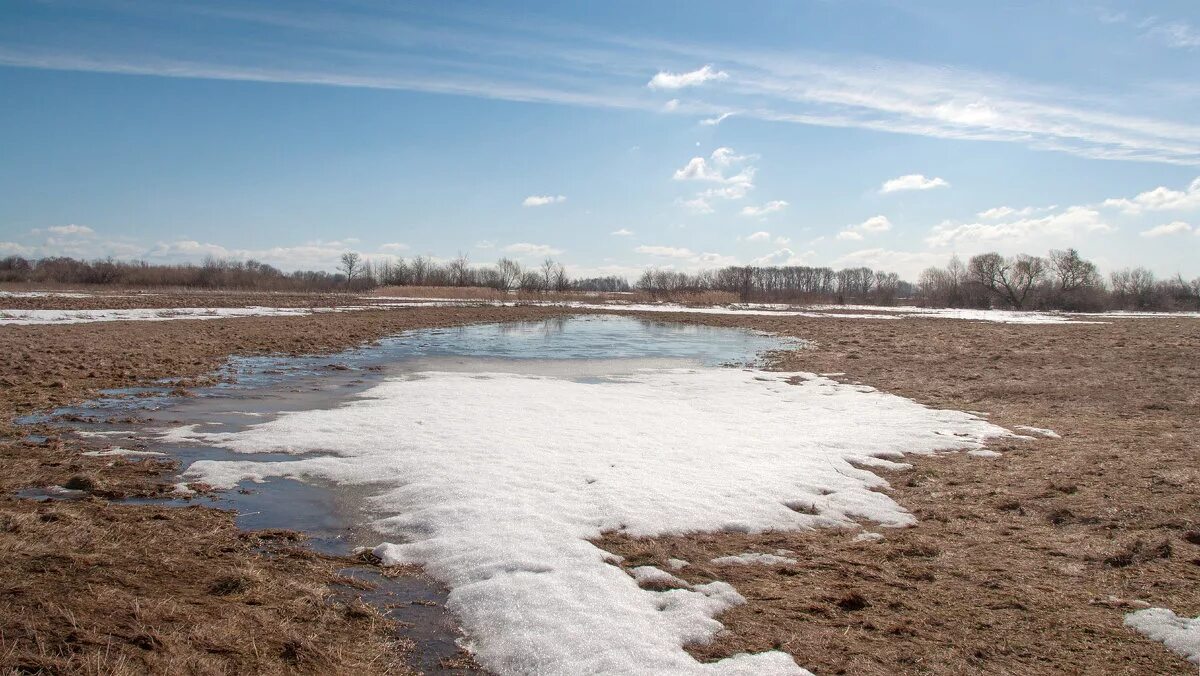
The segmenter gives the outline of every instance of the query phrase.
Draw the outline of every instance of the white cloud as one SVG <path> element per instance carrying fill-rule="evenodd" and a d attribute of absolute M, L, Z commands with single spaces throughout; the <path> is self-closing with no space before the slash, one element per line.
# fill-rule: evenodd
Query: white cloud
<path fill-rule="evenodd" d="M 676 111 L 680 105 L 680 99 L 674 98 L 667 101 L 663 104 L 663 110 L 670 112 Z"/>
<path fill-rule="evenodd" d="M 882 215 L 877 215 L 869 218 L 861 223 L 849 226 L 837 235 L 836 239 L 843 240 L 858 241 L 864 239 L 863 233 L 879 233 L 887 231 L 891 229 L 892 225 L 889 219 Z"/>
<path fill-rule="evenodd" d="M 560 203 L 566 200 L 566 196 L 560 195 L 555 196 L 549 195 L 532 195 L 525 198 L 521 205 L 525 207 L 535 207 L 553 204 Z"/>
<path fill-rule="evenodd" d="M 94 230 L 87 226 L 71 224 L 62 226 L 51 226 L 45 229 L 51 233 L 66 236 L 79 235 L 84 236 L 94 234 Z"/>
<path fill-rule="evenodd" d="M 731 200 L 743 198 L 754 187 L 753 180 L 757 169 L 753 166 L 743 166 L 758 157 L 755 155 L 739 155 L 730 147 L 718 147 L 707 159 L 699 156 L 691 158 L 684 167 L 674 172 L 672 180 L 683 181 L 694 181 L 714 183 L 718 185 L 696 193 L 692 199 L 678 199 L 677 203 L 698 214 L 706 214 L 714 211 L 710 200 L 717 199 Z M 726 175 L 724 170 L 743 164 L 737 174 Z"/>
<path fill-rule="evenodd" d="M 675 171 L 673 175 L 673 180 L 688 180 L 701 181 L 724 182 L 724 178 L 720 172 L 709 166 L 704 157 L 692 157 L 684 167 Z"/>
<path fill-rule="evenodd" d="M 727 79 L 728 75 L 724 72 L 715 70 L 711 65 L 706 65 L 696 70 L 682 73 L 674 73 L 663 71 L 658 72 L 646 85 L 652 89 L 664 89 L 673 90 L 688 87 L 697 86 L 709 81 Z"/>
<path fill-rule="evenodd" d="M 1182 221 L 1174 221 L 1169 223 L 1164 224 L 1153 227 L 1140 233 L 1140 237 L 1150 238 L 1154 238 L 1191 232 L 1193 227 Z"/>
<path fill-rule="evenodd" d="M 916 280 L 922 270 L 934 265 L 945 266 L 950 256 L 939 252 L 918 252 L 898 251 L 879 248 L 871 248 L 851 252 L 832 261 L 831 266 L 836 269 L 852 267 L 865 267 L 899 274 L 903 279 Z"/>
<path fill-rule="evenodd" d="M 0 254 L 8 256 L 29 256 L 33 255 L 33 250 L 31 247 L 14 242 L 0 241 Z"/>
<path fill-rule="evenodd" d="M 385 243 L 380 245 L 380 249 L 384 251 L 404 251 L 410 249 L 409 245 L 403 243 L 395 242 L 390 243 Z"/>
<path fill-rule="evenodd" d="M 627 228 L 622 228 L 617 230 L 610 233 L 611 235 L 616 236 L 620 236 L 624 237 L 631 236 L 635 233 Z"/>
<path fill-rule="evenodd" d="M 1131 199 L 1123 198 L 1115 198 L 1107 199 L 1103 202 L 1103 206 L 1111 208 L 1117 208 L 1129 214 L 1137 214 L 1143 211 L 1187 210 L 1200 209 L 1200 176 L 1190 183 L 1188 187 L 1183 190 L 1175 190 L 1162 186 L 1140 193 Z"/>
<path fill-rule="evenodd" d="M 860 224 L 854 227 L 859 230 L 872 233 L 883 232 L 891 229 L 892 225 L 888 218 L 882 215 L 877 215 L 867 219 Z"/>
<path fill-rule="evenodd" d="M 785 246 L 791 243 L 791 238 L 784 236 L 777 236 L 774 243 Z"/>
<path fill-rule="evenodd" d="M 1018 244 L 1041 238 L 1068 238 L 1084 233 L 1112 232 L 1116 229 L 1104 222 L 1099 212 L 1088 206 L 1071 206 L 1062 211 L 1038 218 L 1023 218 L 1011 221 L 956 224 L 949 221 L 935 226 L 925 241 L 931 246 L 938 247 L 980 244 L 1001 242 Z"/>
<path fill-rule="evenodd" d="M 480 240 L 475 243 L 475 248 L 480 249 L 491 249 L 495 247 L 495 243 L 490 240 Z"/>
<path fill-rule="evenodd" d="M 501 249 L 505 252 L 521 256 L 546 256 L 561 255 L 563 251 L 549 245 L 521 242 L 508 245 Z"/>
<path fill-rule="evenodd" d="M 705 126 L 716 126 L 735 114 L 731 112 L 725 112 L 717 116 L 700 120 L 699 124 Z"/>
<path fill-rule="evenodd" d="M 677 199 L 676 202 L 693 213 L 698 214 L 710 214 L 714 212 L 714 209 L 706 198 L 701 195 L 691 199 Z"/>
<path fill-rule="evenodd" d="M 765 266 L 805 265 L 816 255 L 814 251 L 808 251 L 798 254 L 791 249 L 784 247 L 764 256 L 751 260 L 751 265 Z"/>
<path fill-rule="evenodd" d="M 671 258 L 692 258 L 697 254 L 686 248 L 681 248 L 665 246 L 658 246 L 642 245 L 634 248 L 634 252 L 648 255 Z"/>
<path fill-rule="evenodd" d="M 757 155 L 750 154 L 742 155 L 737 154 L 732 148 L 723 146 L 716 148 L 710 156 L 714 164 L 721 167 L 727 167 L 759 159 Z"/>
<path fill-rule="evenodd" d="M 787 207 L 789 203 L 782 200 L 773 200 L 761 206 L 752 206 L 748 205 L 741 210 L 741 215 L 746 216 L 759 217 L 778 212 Z"/>
<path fill-rule="evenodd" d="M 1052 205 L 1045 207 L 1026 207 L 1018 209 L 1007 206 L 1003 206 L 995 207 L 981 211 L 976 214 L 979 218 L 987 220 L 995 220 L 1012 216 L 1023 217 L 1029 216 L 1034 214 L 1052 211 L 1056 209 L 1058 205 Z"/>
<path fill-rule="evenodd" d="M 764 241 L 769 240 L 771 236 L 769 232 L 763 231 L 759 231 L 754 233 L 753 233 L 745 238 L 748 241 Z"/>
<path fill-rule="evenodd" d="M 885 181 L 881 187 L 880 192 L 885 194 L 899 191 L 920 190 L 926 190 L 941 187 L 949 187 L 950 183 L 939 177 L 931 178 L 927 178 L 922 174 L 909 174 Z"/>

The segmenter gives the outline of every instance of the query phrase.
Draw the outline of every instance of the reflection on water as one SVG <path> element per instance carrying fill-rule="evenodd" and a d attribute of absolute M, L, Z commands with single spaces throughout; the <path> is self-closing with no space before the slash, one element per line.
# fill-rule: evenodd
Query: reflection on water
<path fill-rule="evenodd" d="M 25 419 L 29 422 L 58 421 L 93 440 L 116 446 L 161 451 L 179 460 L 184 468 L 198 460 L 239 460 L 234 452 L 192 443 L 163 443 L 153 430 L 189 425 L 206 432 L 236 432 L 289 411 L 342 406 L 386 377 L 418 377 L 421 371 L 464 371 L 480 373 L 521 372 L 592 382 L 621 377 L 639 369 L 690 366 L 747 365 L 764 352 L 798 345 L 790 341 L 744 330 L 671 324 L 619 316 L 603 315 L 410 331 L 332 355 L 293 357 L 234 357 L 219 371 L 216 385 L 192 389 L 187 397 L 177 396 L 172 382 L 164 380 L 160 386 L 106 391 L 96 400 Z M 364 502 L 371 486 L 347 487 L 275 479 L 209 498 L 215 506 L 238 510 L 238 524 L 246 529 L 282 528 L 306 531 L 316 549 L 344 555 L 355 546 L 372 546 L 386 538 L 371 529 Z M 441 610 L 446 592 L 418 577 L 388 581 L 375 576 L 382 586 L 374 594 L 416 601 L 382 608 L 391 616 L 409 624 L 402 633 L 420 645 L 418 667 L 429 673 L 440 672 L 439 661 L 456 653 L 455 632 Z M 301 455 L 256 454 L 255 461 L 294 460 Z"/>

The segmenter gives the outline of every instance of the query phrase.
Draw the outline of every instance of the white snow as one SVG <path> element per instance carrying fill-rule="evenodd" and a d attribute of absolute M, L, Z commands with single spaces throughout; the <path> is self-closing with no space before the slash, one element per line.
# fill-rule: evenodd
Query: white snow
<path fill-rule="evenodd" d="M 161 452 L 127 449 L 118 447 L 114 447 L 103 451 L 85 451 L 81 455 L 95 457 L 122 456 L 163 456 L 167 454 Z"/>
<path fill-rule="evenodd" d="M 1163 642 L 1169 649 L 1183 656 L 1191 662 L 1200 665 L 1200 617 L 1192 619 L 1179 616 L 1169 609 L 1155 607 L 1131 612 L 1125 616 L 1124 624 L 1152 639 Z"/>
<path fill-rule="evenodd" d="M 1049 429 L 1022 425 L 1014 426 L 1014 430 L 1018 430 L 1046 438 L 1055 439 L 1061 439 L 1060 435 L 1054 431 Z"/>
<path fill-rule="evenodd" d="M 667 560 L 667 566 L 673 570 L 679 570 L 689 565 L 689 562 L 685 560 L 676 558 L 671 558 Z"/>
<path fill-rule="evenodd" d="M 270 316 L 299 316 L 311 314 L 311 310 L 306 308 L 244 307 L 240 308 L 189 308 L 143 309 L 75 310 L 0 310 L 0 325 L 70 324 L 113 321 L 161 321 L 185 319 L 219 319 L 235 317 Z"/>
<path fill-rule="evenodd" d="M 863 466 L 894 467 L 902 454 L 981 448 L 986 437 L 1007 435 L 1008 431 L 962 412 L 929 409 L 910 400 L 812 375 L 731 369 L 663 369 L 586 382 L 511 373 L 424 372 L 387 380 L 339 408 L 286 413 L 238 433 L 205 433 L 185 427 L 168 435 L 245 452 L 334 453 L 287 462 L 197 461 L 184 476 L 220 487 L 275 476 L 322 479 L 371 487 L 378 528 L 394 538 L 374 551 L 388 564 L 419 564 L 451 589 L 447 606 L 457 617 L 480 664 L 497 673 L 805 673 L 783 652 L 771 652 L 700 664 L 682 649 L 684 643 L 708 641 L 723 626 L 712 617 L 737 602 L 738 594 L 722 582 L 663 592 L 644 590 L 588 540 L 615 529 L 636 536 L 705 531 L 754 532 L 856 524 L 859 518 L 894 526 L 913 524 L 915 518 L 880 491 L 887 483 Z"/>
<path fill-rule="evenodd" d="M 796 559 L 774 554 L 761 553 L 757 552 L 747 552 L 736 555 L 725 556 L 712 559 L 711 562 L 718 565 L 769 565 L 792 564 L 797 563 Z"/>
<path fill-rule="evenodd" d="M 855 536 L 852 541 L 857 542 L 876 542 L 883 541 L 884 537 L 882 534 L 873 532 L 862 532 Z"/>

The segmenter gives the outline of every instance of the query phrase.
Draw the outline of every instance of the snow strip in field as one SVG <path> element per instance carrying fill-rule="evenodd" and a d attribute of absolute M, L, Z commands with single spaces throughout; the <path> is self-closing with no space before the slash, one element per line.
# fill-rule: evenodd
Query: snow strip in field
<path fill-rule="evenodd" d="M 240 308 L 179 308 L 157 309 L 57 310 L 0 310 L 0 325 L 22 325 L 69 324 L 114 321 L 162 321 L 188 319 L 220 319 L 234 317 L 273 316 L 298 316 L 312 314 L 311 310 L 307 308 L 244 307 Z"/>
<path fill-rule="evenodd" d="M 1200 664 L 1200 617 L 1193 619 L 1179 616 L 1169 609 L 1155 607 L 1136 611 L 1126 615 L 1124 623 L 1150 638 L 1162 642 L 1170 649 L 1196 664 Z"/>
<path fill-rule="evenodd" d="M 773 554 L 753 552 L 747 552 L 742 554 L 719 557 L 712 559 L 711 562 L 718 565 L 766 565 L 793 564 L 797 562 L 796 559 Z"/>
<path fill-rule="evenodd" d="M 863 466 L 896 467 L 903 454 L 981 448 L 986 437 L 1007 436 L 1008 431 L 963 412 L 931 409 L 904 398 L 807 374 L 712 368 L 652 370 L 591 382 L 509 373 L 423 372 L 385 381 L 340 408 L 287 413 L 238 433 L 203 433 L 179 427 L 163 436 L 245 452 L 334 453 L 284 462 L 198 461 L 189 466 L 185 478 L 221 487 L 272 477 L 313 478 L 372 487 L 372 507 L 384 517 L 374 525 L 396 539 L 374 550 L 387 564 L 419 564 L 451 589 L 447 607 L 458 616 L 472 652 L 485 668 L 501 674 L 657 673 L 684 674 L 803 674 L 788 655 L 774 651 L 701 664 L 682 649 L 685 644 L 709 641 L 723 626 L 713 617 L 742 599 L 724 582 L 659 592 L 644 590 L 590 541 L 608 530 L 639 536 L 720 531 L 746 532 L 851 525 L 864 518 L 889 526 L 912 525 L 916 519 L 881 491 L 886 482 Z"/>

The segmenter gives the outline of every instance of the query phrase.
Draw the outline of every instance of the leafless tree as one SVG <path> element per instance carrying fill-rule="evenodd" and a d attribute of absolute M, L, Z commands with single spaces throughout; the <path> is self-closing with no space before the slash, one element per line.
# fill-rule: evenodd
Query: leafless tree
<path fill-rule="evenodd" d="M 1008 259 L 995 252 L 973 256 L 968 263 L 968 272 L 971 279 L 998 296 L 1009 305 L 1016 309 L 1023 307 L 1031 289 L 1045 276 L 1045 259 L 1022 254 Z"/>
<path fill-rule="evenodd" d="M 502 290 L 509 290 L 517 287 L 521 280 L 523 273 L 521 266 L 518 262 L 507 258 L 500 258 L 496 266 L 498 288 Z"/>
<path fill-rule="evenodd" d="M 346 276 L 348 284 L 353 282 L 356 276 L 361 271 L 361 266 L 360 255 L 356 252 L 350 251 L 342 254 L 340 258 L 340 264 L 339 268 Z"/>

